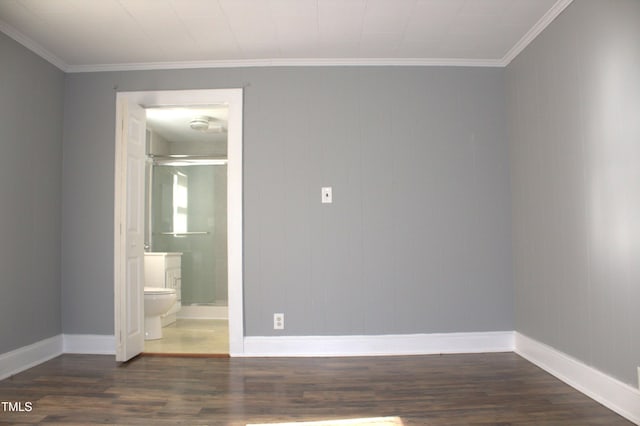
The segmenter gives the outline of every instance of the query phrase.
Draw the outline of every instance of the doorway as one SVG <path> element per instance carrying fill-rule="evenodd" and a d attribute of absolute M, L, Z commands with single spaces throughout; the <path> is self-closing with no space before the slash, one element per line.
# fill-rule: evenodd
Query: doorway
<path fill-rule="evenodd" d="M 146 108 L 145 223 L 145 252 L 144 256 L 145 290 L 154 287 L 170 288 L 176 292 L 176 301 L 161 318 L 162 338 L 145 339 L 144 354 L 228 354 L 227 211 L 227 147 L 228 105 L 222 105 Z"/>
<path fill-rule="evenodd" d="M 193 183 L 198 176 L 212 175 L 211 171 L 202 170 L 198 173 L 187 167 L 202 166 L 214 163 L 217 168 L 226 160 L 226 186 L 219 190 L 226 192 L 227 217 L 225 229 L 227 266 L 224 271 L 220 268 L 212 272 L 220 277 L 226 275 L 227 287 L 212 290 L 194 289 L 186 292 L 190 303 L 195 308 L 190 315 L 211 308 L 221 308 L 221 301 L 226 297 L 228 306 L 223 308 L 228 317 L 228 352 L 231 356 L 243 354 L 242 271 L 242 89 L 223 89 L 216 90 L 159 91 L 151 92 L 122 92 L 117 94 L 116 168 L 114 237 L 114 272 L 116 357 L 117 361 L 125 361 L 140 352 L 145 343 L 140 341 L 140 328 L 144 323 L 142 306 L 144 278 L 139 272 L 144 253 L 139 244 L 129 242 L 133 222 L 137 223 L 136 215 L 144 215 L 143 206 L 149 195 L 140 185 L 144 185 L 145 179 L 140 179 L 140 169 L 130 166 L 135 163 L 127 152 L 130 129 L 139 130 L 141 118 L 135 126 L 131 126 L 128 120 L 134 110 L 192 109 L 214 106 L 223 107 L 228 115 L 225 126 L 227 159 L 223 159 L 219 152 L 202 155 L 196 143 L 183 153 L 176 153 L 167 149 L 164 156 L 155 152 L 157 163 L 166 167 L 172 164 L 182 165 L 182 171 L 174 170 L 170 174 L 179 192 L 189 178 L 187 169 L 194 172 Z M 190 231 L 185 225 L 182 206 L 170 206 L 173 210 L 171 228 L 156 233 L 145 226 L 145 244 L 147 249 L 151 248 L 154 239 L 163 240 L 167 250 L 171 250 L 169 243 L 177 241 L 185 246 L 187 239 L 207 235 L 206 225 L 216 226 L 209 218 L 204 221 L 203 230 Z M 206 294 L 201 303 L 194 298 L 198 292 L 209 293 L 209 301 Z M 208 256 L 201 253 L 196 256 Z"/>

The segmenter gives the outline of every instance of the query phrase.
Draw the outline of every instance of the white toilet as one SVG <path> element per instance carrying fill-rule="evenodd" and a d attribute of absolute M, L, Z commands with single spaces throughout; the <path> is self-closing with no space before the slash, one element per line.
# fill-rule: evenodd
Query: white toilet
<path fill-rule="evenodd" d="M 144 287 L 144 314 L 145 340 L 153 340 L 162 338 L 161 316 L 169 311 L 177 299 L 176 290 L 171 288 L 149 287 Z"/>

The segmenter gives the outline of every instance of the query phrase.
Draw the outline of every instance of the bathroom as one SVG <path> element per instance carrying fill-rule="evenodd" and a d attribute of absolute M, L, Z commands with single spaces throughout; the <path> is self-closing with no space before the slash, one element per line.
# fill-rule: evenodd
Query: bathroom
<path fill-rule="evenodd" d="M 182 354 L 228 354 L 227 199 L 227 130 L 228 108 L 224 105 L 212 105 L 204 107 L 176 108 L 172 107 L 147 108 L 145 194 L 145 353 Z M 168 308 L 159 318 L 160 325 L 148 332 L 147 326 L 158 320 L 154 311 L 152 320 L 148 314 L 148 300 L 165 298 Z M 164 293 L 175 294 L 170 301 Z"/>

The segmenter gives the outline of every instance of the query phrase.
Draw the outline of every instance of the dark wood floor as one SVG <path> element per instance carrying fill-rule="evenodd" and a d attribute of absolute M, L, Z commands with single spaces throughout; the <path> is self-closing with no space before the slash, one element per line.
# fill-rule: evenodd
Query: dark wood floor
<path fill-rule="evenodd" d="M 116 363 L 113 356 L 64 355 L 0 382 L 0 401 L 30 402 L 34 405 L 30 412 L 9 413 L 0 409 L 0 424 L 47 424 L 244 425 L 248 423 L 268 423 L 398 416 L 405 425 L 627 425 L 632 424 L 513 353 L 350 358 L 185 358 L 141 357 L 121 366 Z"/>

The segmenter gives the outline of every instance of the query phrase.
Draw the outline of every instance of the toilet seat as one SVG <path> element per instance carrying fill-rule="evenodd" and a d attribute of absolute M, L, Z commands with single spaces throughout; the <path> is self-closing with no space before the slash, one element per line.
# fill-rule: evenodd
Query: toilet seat
<path fill-rule="evenodd" d="M 144 294 L 147 295 L 159 295 L 176 294 L 176 289 L 157 287 L 144 287 Z"/>

